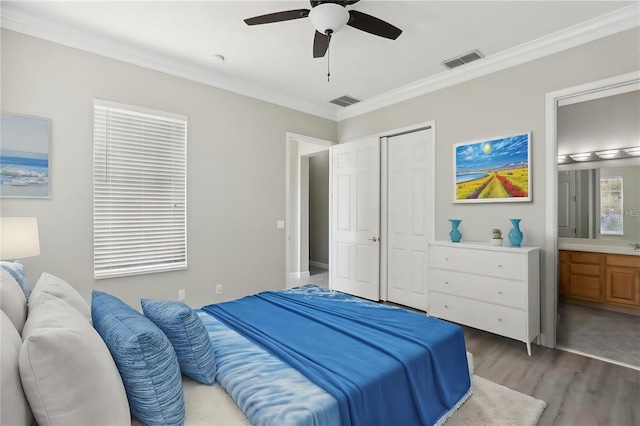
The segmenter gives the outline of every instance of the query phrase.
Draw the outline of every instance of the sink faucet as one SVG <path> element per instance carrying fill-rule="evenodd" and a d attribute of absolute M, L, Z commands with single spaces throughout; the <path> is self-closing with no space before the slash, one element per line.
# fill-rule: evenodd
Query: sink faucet
<path fill-rule="evenodd" d="M 634 247 L 634 250 L 640 250 L 640 243 L 631 243 L 630 245 Z"/>

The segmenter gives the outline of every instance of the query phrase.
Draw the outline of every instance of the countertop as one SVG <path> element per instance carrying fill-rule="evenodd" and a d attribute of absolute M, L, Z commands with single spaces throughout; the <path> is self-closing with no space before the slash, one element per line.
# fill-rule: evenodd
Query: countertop
<path fill-rule="evenodd" d="M 608 243 L 601 241 L 573 239 L 574 238 L 558 238 L 558 249 L 563 250 L 582 251 L 589 252 L 640 256 L 640 250 L 635 250 L 631 244 L 625 245 Z"/>

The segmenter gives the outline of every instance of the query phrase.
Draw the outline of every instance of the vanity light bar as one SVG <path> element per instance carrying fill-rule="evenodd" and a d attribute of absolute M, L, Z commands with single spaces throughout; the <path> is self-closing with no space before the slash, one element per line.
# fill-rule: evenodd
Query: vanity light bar
<path fill-rule="evenodd" d="M 586 152 L 571 154 L 564 154 L 558 155 L 558 164 L 564 164 L 576 162 L 583 162 L 612 159 L 620 159 L 640 156 L 640 146 L 636 146 L 634 147 L 622 148 L 593 152 Z"/>
<path fill-rule="evenodd" d="M 619 157 L 621 153 L 621 149 L 610 149 L 612 150 L 607 150 L 594 153 L 600 158 L 605 159 L 610 159 Z"/>
<path fill-rule="evenodd" d="M 590 161 L 594 155 L 593 153 L 578 153 L 576 154 L 569 154 L 569 156 L 572 160 L 580 162 L 585 161 Z"/>
<path fill-rule="evenodd" d="M 640 146 L 636 147 L 628 148 L 623 149 L 624 152 L 629 155 L 634 156 L 640 156 Z"/>

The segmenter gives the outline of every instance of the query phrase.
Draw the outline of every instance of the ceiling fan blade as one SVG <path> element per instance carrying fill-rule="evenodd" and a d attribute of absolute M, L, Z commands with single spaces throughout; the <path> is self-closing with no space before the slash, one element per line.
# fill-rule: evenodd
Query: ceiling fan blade
<path fill-rule="evenodd" d="M 273 13 L 254 17 L 243 20 L 248 25 L 254 25 L 271 23 L 284 21 L 298 19 L 307 17 L 310 11 L 307 9 L 298 9 L 294 10 L 291 10 Z"/>
<path fill-rule="evenodd" d="M 328 49 L 331 37 L 330 35 L 326 35 L 316 31 L 314 36 L 313 53 L 313 58 L 318 58 L 323 57 L 326 53 Z"/>
<path fill-rule="evenodd" d="M 355 10 L 349 11 L 350 19 L 346 24 L 350 26 L 377 36 L 395 40 L 402 32 L 402 30 L 382 20 L 362 12 Z"/>

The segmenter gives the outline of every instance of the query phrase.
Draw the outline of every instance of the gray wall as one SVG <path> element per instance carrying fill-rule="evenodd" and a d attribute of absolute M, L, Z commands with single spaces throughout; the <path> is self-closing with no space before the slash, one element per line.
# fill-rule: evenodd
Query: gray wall
<path fill-rule="evenodd" d="M 460 218 L 463 241 L 489 241 L 492 227 L 510 230 L 508 218 L 522 218 L 521 227 L 524 234 L 523 245 L 545 247 L 546 209 L 545 187 L 547 179 L 558 179 L 549 175 L 545 157 L 545 93 L 626 73 L 640 69 L 640 30 L 636 28 L 612 36 L 517 66 L 342 121 L 338 124 L 338 140 L 342 142 L 435 119 L 436 163 L 436 240 L 447 240 L 450 228 L 447 218 Z M 532 202 L 520 203 L 453 204 L 453 144 L 524 131 L 532 131 Z M 542 319 L 546 318 L 544 270 L 557 267 L 546 264 L 544 251 L 541 264 Z"/>
<path fill-rule="evenodd" d="M 32 285 L 43 270 L 66 279 L 88 299 L 92 288 L 109 292 L 137 307 L 140 297 L 177 299 L 178 289 L 186 288 L 187 302 L 194 306 L 235 298 L 251 293 L 285 286 L 285 249 L 284 230 L 276 230 L 276 220 L 285 218 L 285 139 L 287 131 L 332 140 L 336 138 L 335 122 L 208 86 L 10 31 L 1 30 L 1 111 L 50 118 L 52 125 L 51 160 L 51 200 L 2 199 L 0 216 L 33 216 L 38 217 L 41 241 L 41 256 L 23 260 Z M 188 270 L 97 281 L 93 279 L 92 237 L 92 128 L 94 97 L 181 114 L 188 116 Z M 224 284 L 224 294 L 215 295 L 215 284 Z"/>
<path fill-rule="evenodd" d="M 558 155 L 565 154 L 599 151 L 610 149 L 638 146 L 640 142 L 640 93 L 638 90 L 630 92 L 588 101 L 558 107 L 557 120 L 558 124 L 557 133 Z"/>
<path fill-rule="evenodd" d="M 325 264 L 329 264 L 329 151 L 327 150 L 309 157 L 309 258 L 310 262 L 317 262 Z"/>

